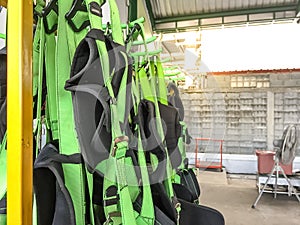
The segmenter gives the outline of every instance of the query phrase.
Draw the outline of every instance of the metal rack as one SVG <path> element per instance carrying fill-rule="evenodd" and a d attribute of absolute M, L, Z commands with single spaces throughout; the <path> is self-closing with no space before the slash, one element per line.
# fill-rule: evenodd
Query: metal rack
<path fill-rule="evenodd" d="M 195 138 L 196 143 L 195 154 L 195 167 L 200 168 L 217 169 L 221 171 L 222 171 L 222 160 L 223 160 L 222 156 L 223 148 L 223 144 L 224 140 L 213 139 L 209 138 Z M 198 158 L 199 150 L 199 143 L 201 142 L 215 142 L 219 143 L 219 151 L 218 153 L 220 157 L 219 156 L 219 160 L 215 161 L 217 160 L 209 161 L 205 160 L 200 161 Z"/>
<path fill-rule="evenodd" d="M 277 194 L 282 194 L 293 195 L 291 188 L 287 182 L 283 177 L 279 177 L 277 181 L 277 185 L 285 187 L 284 188 L 284 190 L 279 190 L 278 189 Z M 257 179 L 257 183 L 258 191 L 260 192 L 262 188 L 262 184 L 263 186 L 266 182 L 268 177 L 268 175 L 259 174 Z M 275 181 L 275 176 L 269 180 L 268 184 L 270 188 L 267 188 L 263 191 L 266 193 L 270 193 L 274 194 L 274 187 L 273 189 L 271 185 L 275 185 L 276 179 Z M 294 187 L 300 188 L 300 177 L 295 176 L 293 177 L 289 177 L 289 179 L 291 183 Z"/>

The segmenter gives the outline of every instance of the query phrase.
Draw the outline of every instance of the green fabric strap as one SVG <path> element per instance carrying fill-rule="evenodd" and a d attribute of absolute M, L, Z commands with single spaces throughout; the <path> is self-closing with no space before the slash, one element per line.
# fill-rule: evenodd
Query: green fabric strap
<path fill-rule="evenodd" d="M 139 83 L 139 84 L 141 88 L 141 94 L 142 94 L 141 98 L 144 99 L 148 100 L 152 102 L 155 102 L 155 98 L 152 92 L 151 87 L 149 83 L 149 79 L 147 75 L 144 67 L 142 67 L 138 73 Z"/>
<path fill-rule="evenodd" d="M 162 64 L 160 61 L 159 57 L 157 57 L 156 60 L 156 75 L 158 91 L 158 101 L 163 104 L 166 105 L 168 105 L 167 94 L 167 90 L 165 82 L 164 73 L 163 69 Z"/>
<path fill-rule="evenodd" d="M 122 215 L 122 225 L 132 225 L 136 224 L 135 216 L 134 212 L 130 193 L 127 182 L 127 178 L 125 168 L 126 159 L 125 158 L 126 152 L 128 148 L 128 144 L 127 141 L 121 141 L 112 146 L 114 148 L 115 154 L 113 159 L 116 173 L 116 180 L 119 194 L 120 198 L 120 208 Z M 125 107 L 124 102 L 120 102 L 121 100 L 117 100 L 114 95 L 111 83 L 111 79 L 109 71 L 109 61 L 108 54 L 105 43 L 103 41 L 97 40 L 96 42 L 99 54 L 102 67 L 104 83 L 107 88 L 110 96 L 112 100 L 112 104 L 110 106 L 111 111 L 112 131 L 112 139 L 115 140 L 120 137 L 124 136 L 124 131 L 121 130 L 120 123 L 124 121 Z M 91 3 L 96 1 L 86 0 L 90 20 L 91 28 L 102 29 L 102 22 L 101 17 L 91 13 Z M 121 84 L 120 90 L 126 90 L 126 85 L 128 70 L 127 56 L 124 54 L 122 54 L 126 63 L 125 69 Z M 112 22 L 113 30 L 113 37 L 116 42 L 118 41 L 122 43 L 120 40 L 124 37 L 116 37 L 117 31 L 115 27 L 119 23 L 117 21 Z M 115 6 L 111 0 L 110 2 L 111 12 L 113 20 L 118 14 L 116 4 Z M 108 215 L 108 220 L 112 220 L 112 215 L 116 212 L 106 212 Z M 99 6 L 104 2 L 98 0 L 97 2 Z M 109 169 L 113 165 L 108 165 Z M 106 207 L 106 211 L 110 209 Z"/>
<path fill-rule="evenodd" d="M 7 153 L 6 148 L 7 136 L 7 132 L 6 132 L 3 138 L 0 148 L 0 199 L 1 199 L 6 195 L 7 189 L 7 172 L 6 174 L 7 168 L 7 162 L 6 157 Z M 1 222 L 0 224 L 2 225 Z"/>
<path fill-rule="evenodd" d="M 71 44 L 70 40 L 74 39 L 72 33 L 68 31 L 69 27 L 65 18 L 65 16 L 72 6 L 72 1 L 58 0 L 58 26 L 57 35 L 56 58 L 56 74 L 55 79 L 56 83 L 58 119 L 58 129 L 59 135 L 60 153 L 68 155 L 80 152 L 76 131 L 75 131 L 73 110 L 71 93 L 65 91 L 64 86 L 67 79 L 69 80 L 71 63 L 72 62 L 74 53 L 76 49 L 76 44 Z M 83 169 L 82 165 L 68 164 L 69 165 L 63 164 L 63 167 L 65 179 L 65 184 L 69 192 L 74 205 L 76 224 L 85 224 L 85 192 L 83 174 Z"/>
<path fill-rule="evenodd" d="M 36 5 L 34 9 L 35 11 L 36 12 L 41 15 L 42 12 L 45 6 L 45 1 L 43 0 L 36 0 Z"/>
<path fill-rule="evenodd" d="M 138 74 L 139 84 L 141 88 L 141 92 L 142 96 L 141 97 L 154 103 L 156 116 L 156 120 L 159 134 L 162 139 L 164 134 L 162 126 L 158 103 L 156 97 L 156 93 L 154 93 L 156 88 L 156 85 L 154 81 L 154 77 L 150 75 L 150 79 L 146 73 L 145 69 L 143 67 L 139 70 Z M 167 156 L 167 169 L 166 167 L 167 173 L 167 179 L 165 183 L 166 188 L 169 196 L 171 199 L 174 195 L 172 186 L 171 175 L 170 162 L 168 154 L 166 154 Z M 154 68 L 152 63 L 150 63 L 150 72 L 152 69 L 152 74 Z M 167 152 L 166 148 L 165 151 Z"/>
<path fill-rule="evenodd" d="M 7 132 L 6 132 L 3 138 L 2 142 L 0 146 L 0 200 L 4 198 L 7 192 L 7 153 L 6 148 L 7 136 Z M 0 225 L 6 225 L 6 221 L 7 215 L 5 214 L 0 214 Z"/>
<path fill-rule="evenodd" d="M 71 20 L 72 20 L 72 21 L 78 30 L 81 27 L 84 22 L 88 20 L 88 14 L 87 12 L 79 11 L 78 11 Z"/>
<path fill-rule="evenodd" d="M 40 35 L 41 25 L 40 18 L 37 23 L 35 34 L 33 40 L 33 96 L 36 96 L 37 94 L 38 87 L 39 71 L 39 64 L 40 40 Z"/>
<path fill-rule="evenodd" d="M 55 45 L 56 47 L 55 35 L 53 34 L 47 35 L 46 33 L 46 47 L 45 51 L 46 69 L 46 74 L 47 96 L 47 109 L 49 113 L 50 124 L 50 128 L 52 133 L 52 137 L 54 140 L 58 139 L 58 119 L 57 104 L 56 87 L 55 66 Z"/>
<path fill-rule="evenodd" d="M 0 214 L 0 225 L 6 225 L 7 223 L 7 218 L 6 214 Z"/>
<path fill-rule="evenodd" d="M 139 214 L 143 217 L 148 219 L 148 224 L 154 224 L 154 207 L 151 190 L 149 177 L 147 164 L 146 162 L 145 153 L 143 147 L 141 133 L 140 127 L 138 126 L 137 125 L 138 139 L 138 160 L 141 172 L 142 185 L 143 191 L 143 200 L 141 208 L 141 213 Z M 132 88 L 134 95 L 133 99 L 136 99 L 134 106 L 135 115 L 137 115 L 138 111 L 137 109 L 139 105 L 140 101 L 140 98 L 138 90 L 138 86 L 134 80 L 132 83 Z M 138 79 L 138 72 L 136 75 Z"/>
<path fill-rule="evenodd" d="M 41 147 L 41 138 L 42 120 L 41 116 L 42 98 L 43 79 L 44 69 L 44 64 L 45 36 L 43 21 L 41 17 L 39 17 L 38 22 L 40 26 L 40 35 L 39 33 L 40 39 L 39 47 L 38 70 L 38 81 L 37 100 L 36 125 L 35 129 L 36 137 L 36 155 L 37 155 L 39 150 Z"/>
<path fill-rule="evenodd" d="M 118 7 L 115 0 L 109 0 L 110 12 L 111 21 L 112 33 L 113 40 L 117 43 L 121 45 L 124 45 L 124 41 L 122 29 L 120 20 L 120 16 L 119 12 Z"/>
<path fill-rule="evenodd" d="M 172 173 L 171 164 L 168 152 L 166 146 L 166 144 L 164 144 L 165 148 L 167 164 L 166 171 L 166 175 L 167 177 L 164 183 L 165 185 L 166 191 L 170 198 L 172 199 L 174 196 L 174 195 L 171 178 Z M 156 118 L 158 130 L 159 134 L 163 141 L 164 137 L 164 133 L 161 118 L 159 108 L 158 101 L 156 98 L 154 103 L 156 111 Z M 150 70 L 149 68 L 150 74 L 150 80 L 151 90 L 153 91 L 153 95 L 156 96 L 157 96 L 156 89 L 157 83 L 156 85 L 155 74 L 155 66 L 153 61 L 151 61 L 150 64 Z"/>
<path fill-rule="evenodd" d="M 87 169 L 84 171 L 86 172 L 86 176 L 89 193 L 90 199 L 90 209 L 89 211 L 90 213 L 89 218 L 90 216 L 91 225 L 95 225 L 94 215 L 93 198 L 93 175 L 89 173 Z"/>
<path fill-rule="evenodd" d="M 128 61 L 126 53 L 122 52 L 121 53 L 124 58 L 125 62 L 124 75 L 122 79 L 117 98 L 117 106 L 116 104 L 117 109 L 119 122 L 124 124 L 128 118 L 125 118 L 126 112 L 125 113 L 126 107 L 126 89 L 129 87 L 127 87 L 128 69 Z M 118 126 L 120 125 L 118 124 L 117 124 Z"/>
<path fill-rule="evenodd" d="M 157 69 L 159 69 L 159 74 L 155 75 L 156 70 L 155 69 L 155 65 L 153 61 L 148 62 L 150 74 L 147 75 L 144 67 L 140 68 L 139 73 L 137 69 L 135 70 L 138 74 L 139 84 L 141 87 L 141 93 L 143 98 L 153 102 L 155 107 L 156 119 L 159 134 L 163 141 L 164 138 L 164 134 L 160 114 L 159 110 L 158 99 L 156 91 L 158 85 L 159 92 L 161 89 L 161 94 L 164 98 L 160 98 L 166 101 L 160 102 L 167 104 L 166 99 L 167 99 L 166 95 L 166 89 L 164 94 L 163 89 L 167 87 L 161 85 L 165 85 L 163 77 L 163 71 L 162 67 Z M 167 160 L 167 166 L 166 171 L 167 177 L 164 183 L 166 188 L 167 193 L 170 198 L 173 198 L 174 196 L 171 177 L 172 173 L 171 165 L 168 153 L 166 147 L 165 149 Z M 140 34 L 145 44 L 145 36 L 143 27 L 143 23 L 138 25 L 141 27 Z M 144 55 L 148 55 L 146 46 L 145 48 L 146 52 Z M 135 55 L 135 59 L 137 59 L 139 55 Z M 164 82 L 161 84 L 157 84 L 157 82 Z M 138 61 L 135 60 L 135 64 L 138 64 Z M 161 67 L 161 64 L 157 65 Z M 158 78 L 156 81 L 156 76 Z"/>
<path fill-rule="evenodd" d="M 187 137 L 186 130 L 187 130 L 187 126 L 186 126 L 185 122 L 181 121 L 180 123 L 182 128 L 182 133 L 181 137 L 180 137 L 178 142 L 178 146 L 182 159 L 181 165 L 180 165 L 178 169 L 184 169 L 185 167 L 183 160 L 186 159 L 186 148 L 185 141 Z"/>

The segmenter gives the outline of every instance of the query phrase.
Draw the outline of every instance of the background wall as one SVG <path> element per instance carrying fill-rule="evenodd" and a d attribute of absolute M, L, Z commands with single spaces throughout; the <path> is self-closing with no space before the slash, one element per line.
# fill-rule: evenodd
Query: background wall
<path fill-rule="evenodd" d="M 300 124 L 300 71 L 292 71 L 294 72 L 282 71 L 276 71 L 263 73 L 259 71 L 255 72 L 234 72 L 223 75 L 223 74 L 202 76 L 202 80 L 200 83 L 204 84 L 201 90 L 193 90 L 183 91 L 181 96 L 185 107 L 185 118 L 190 134 L 195 138 L 200 137 L 218 139 L 224 140 L 223 151 L 228 167 L 232 167 L 230 160 L 236 160 L 240 163 L 231 172 L 256 173 L 256 161 L 255 150 L 259 149 L 264 150 L 273 150 L 273 140 L 281 138 L 285 126 L 291 124 Z M 218 159 L 219 145 L 214 142 L 203 142 L 199 146 L 199 150 L 208 157 Z M 195 143 L 188 147 L 190 152 L 194 152 L 195 148 Z M 300 157 L 300 151 L 296 154 Z M 190 155 L 192 161 L 194 156 Z M 300 164 L 294 168 L 300 167 Z"/>

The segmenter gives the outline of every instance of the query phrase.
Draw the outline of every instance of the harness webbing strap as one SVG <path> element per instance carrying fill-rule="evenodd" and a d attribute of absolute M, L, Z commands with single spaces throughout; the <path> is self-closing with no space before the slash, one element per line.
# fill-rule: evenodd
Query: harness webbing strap
<path fill-rule="evenodd" d="M 182 129 L 182 134 L 178 141 L 178 148 L 181 154 L 183 160 L 182 160 L 181 164 L 178 169 L 183 169 L 187 166 L 184 163 L 184 159 L 186 159 L 186 151 L 185 140 L 187 135 L 186 133 L 187 127 L 185 123 L 186 122 L 181 121 L 180 122 Z"/>
<path fill-rule="evenodd" d="M 166 190 L 167 193 L 170 198 L 172 198 L 175 196 L 174 195 L 171 178 L 172 173 L 171 164 L 168 152 L 166 148 L 166 144 L 164 144 L 165 148 L 167 164 L 166 169 L 166 175 L 167 177 L 164 183 Z M 163 141 L 164 139 L 164 133 L 161 119 L 158 102 L 157 98 L 155 98 L 154 104 L 155 106 L 156 120 L 159 134 L 162 139 Z M 150 84 L 153 96 L 155 97 L 157 96 L 156 89 L 155 74 L 155 68 L 154 61 L 150 61 L 150 70 L 149 68 L 150 74 Z"/>
<path fill-rule="evenodd" d="M 155 74 L 157 83 L 158 91 L 157 90 L 158 96 L 158 101 L 163 104 L 166 105 L 168 105 L 167 94 L 167 90 L 165 82 L 164 73 L 162 65 L 162 64 L 157 56 L 156 61 L 156 72 Z"/>
<path fill-rule="evenodd" d="M 157 58 L 158 64 L 155 64 L 154 60 L 146 62 L 142 61 L 140 69 L 138 65 L 139 61 L 137 60 L 139 56 L 144 56 L 148 57 L 147 48 L 145 47 L 146 51 L 144 54 L 132 54 L 135 58 L 135 68 L 136 78 L 138 83 L 137 88 L 134 88 L 135 92 L 138 90 L 139 86 L 141 87 L 141 99 L 143 98 L 153 102 L 154 103 L 156 122 L 157 124 L 158 134 L 163 142 L 164 140 L 164 134 L 159 108 L 159 102 L 166 105 L 168 104 L 167 99 L 166 87 L 165 84 L 163 71 L 161 63 L 160 63 Z M 173 203 L 177 211 L 177 215 L 179 216 L 180 210 L 180 206 L 176 202 L 174 195 L 171 178 L 172 172 L 171 164 L 167 149 L 166 150 L 166 145 L 164 142 L 164 150 L 166 154 L 166 162 L 167 160 L 166 169 L 166 178 L 164 184 L 166 191 L 170 199 Z M 140 34 L 144 42 L 145 42 L 143 27 L 141 24 Z M 149 69 L 148 75 L 145 69 L 145 63 L 148 64 Z M 152 59 L 156 59 L 155 55 Z M 179 223 L 179 220 L 176 222 Z M 155 93 L 158 92 L 159 94 Z"/>
<path fill-rule="evenodd" d="M 6 171 L 7 169 L 7 165 L 6 154 L 7 154 L 6 150 L 7 132 L 6 132 L 3 138 L 0 148 L 0 172 L 1 170 L 0 177 L 0 200 L 6 195 L 7 189 L 7 175 Z"/>
<path fill-rule="evenodd" d="M 38 88 L 39 67 L 39 51 L 40 37 L 40 33 L 41 25 L 40 21 L 37 21 L 37 24 L 34 37 L 33 40 L 33 96 L 36 96 Z"/>
<path fill-rule="evenodd" d="M 138 75 L 139 83 L 140 83 L 142 96 L 146 99 L 153 102 L 155 107 L 156 121 L 159 135 L 161 138 L 161 140 L 164 140 L 164 133 L 161 119 L 160 114 L 158 101 L 162 104 L 168 105 L 167 98 L 166 88 L 164 78 L 163 69 L 160 61 L 157 59 L 156 65 L 154 61 L 147 62 L 149 67 L 149 74 L 147 74 L 144 68 L 144 64 L 139 70 L 135 70 Z M 166 191 L 171 201 L 173 202 L 174 206 L 177 211 L 178 219 L 180 212 L 180 204 L 176 204 L 176 198 L 174 198 L 174 193 L 172 185 L 172 179 L 171 181 L 172 172 L 171 163 L 165 143 L 164 144 L 165 148 L 167 165 L 166 168 L 166 178 L 164 184 Z M 133 54 L 137 60 L 138 54 Z M 159 56 L 155 56 L 151 58 L 154 59 Z M 143 36 L 143 29 L 140 30 Z M 148 56 L 147 52 L 143 55 Z M 136 59 L 135 64 L 139 63 Z M 145 39 L 142 35 L 143 41 L 145 41 Z M 179 224 L 179 218 L 177 222 Z M 143 64 L 146 62 L 142 62 Z"/>
<path fill-rule="evenodd" d="M 39 39 L 39 48 L 38 67 L 38 76 L 37 103 L 36 123 L 35 131 L 36 135 L 36 150 L 35 154 L 37 155 L 40 148 L 41 136 L 42 120 L 41 116 L 42 98 L 43 81 L 44 69 L 44 64 L 45 36 L 44 28 L 43 24 L 43 20 L 39 16 L 38 23 L 39 28 L 38 31 L 40 32 Z"/>
<path fill-rule="evenodd" d="M 113 40 L 117 43 L 121 45 L 124 45 L 124 41 L 123 36 L 120 19 L 120 16 L 119 12 L 118 7 L 115 0 L 109 0 L 110 11 L 111 23 Z"/>
<path fill-rule="evenodd" d="M 142 140 L 141 130 L 139 124 L 137 124 L 136 129 L 138 141 L 138 159 L 141 173 L 142 187 L 142 202 L 140 215 L 145 218 L 147 218 L 147 224 L 150 224 L 149 225 L 154 223 L 154 207 L 151 190 L 149 177 L 147 164 L 144 150 Z M 133 107 L 134 105 L 134 111 L 136 116 L 138 113 L 138 107 L 140 103 L 140 96 L 138 84 L 133 79 L 132 86 L 132 90 L 134 102 Z M 138 76 L 138 73 L 136 73 L 136 76 Z"/>
<path fill-rule="evenodd" d="M 63 89 L 65 82 L 69 77 L 72 58 L 76 48 L 76 44 L 72 45 L 70 41 L 74 38 L 72 32 L 68 32 L 70 28 L 68 26 L 65 16 L 72 6 L 72 1 L 58 0 L 58 26 L 57 35 L 56 58 L 56 82 L 58 118 L 59 143 L 60 147 L 59 149 L 60 153 L 68 155 L 80 152 L 76 133 L 74 125 L 73 111 L 71 94 Z M 70 194 L 74 207 L 76 219 L 76 224 L 85 224 L 85 204 L 85 192 L 83 174 L 83 165 L 78 165 L 70 164 L 68 165 L 63 165 L 66 186 Z"/>
<path fill-rule="evenodd" d="M 45 51 L 46 69 L 46 74 L 47 96 L 47 108 L 49 115 L 50 128 L 52 135 L 53 140 L 59 139 L 58 138 L 58 119 L 57 104 L 56 87 L 55 66 L 56 62 L 55 57 L 55 49 L 56 43 L 54 34 L 46 34 L 46 46 Z"/>
<path fill-rule="evenodd" d="M 149 78 L 146 73 L 145 68 L 141 67 L 138 73 L 139 84 L 141 88 L 142 99 L 144 99 L 148 100 L 152 102 L 155 102 L 155 98 L 152 93 L 151 87 L 149 83 Z"/>
<path fill-rule="evenodd" d="M 120 196 L 120 209 L 122 213 L 122 225 L 132 225 L 136 224 L 135 216 L 134 212 L 131 198 L 127 182 L 125 167 L 126 160 L 125 159 L 126 152 L 128 148 L 128 141 L 121 141 L 113 144 L 111 150 L 115 152 L 115 155 L 113 155 L 113 159 L 115 167 L 116 173 L 116 180 L 118 188 L 118 192 Z M 107 49 L 105 43 L 101 40 L 97 39 L 96 42 L 99 54 L 100 61 L 102 66 L 103 78 L 106 87 L 107 87 L 109 94 L 111 98 L 111 104 L 110 106 L 111 110 L 112 132 L 112 140 L 117 140 L 117 138 L 125 136 L 120 126 L 122 115 L 119 114 L 126 112 L 118 105 L 123 103 L 123 108 L 127 106 L 122 102 L 118 102 L 114 94 L 111 82 L 111 76 L 109 70 L 109 61 Z M 88 9 L 91 27 L 93 29 L 102 29 L 101 10 L 101 6 L 103 2 L 99 0 L 97 1 L 86 0 L 87 7 Z M 116 28 L 113 32 L 113 37 L 118 39 L 114 41 L 120 41 L 120 39 L 123 39 L 123 35 L 116 37 L 117 34 L 116 29 L 117 24 L 119 24 L 119 29 L 121 29 L 119 18 L 115 17 L 117 10 L 115 3 L 112 1 L 110 1 L 111 12 L 114 18 L 114 24 L 112 28 Z M 126 85 L 128 70 L 128 63 L 126 55 L 122 54 L 124 58 L 125 62 L 125 70 L 123 75 L 121 84 Z M 114 212 L 107 212 L 111 208 L 105 208 L 106 210 L 108 220 L 113 220 L 115 216 L 111 215 L 119 215 Z M 107 165 L 109 170 L 113 165 Z M 110 183 L 106 178 L 105 181 L 106 183 Z M 125 87 L 120 87 L 121 89 Z"/>

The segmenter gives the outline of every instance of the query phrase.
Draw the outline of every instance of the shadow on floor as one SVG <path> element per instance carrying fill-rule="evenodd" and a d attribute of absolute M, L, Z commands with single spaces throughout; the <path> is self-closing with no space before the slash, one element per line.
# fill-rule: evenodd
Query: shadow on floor
<path fill-rule="evenodd" d="M 300 205 L 295 196 L 278 195 L 277 199 L 274 199 L 272 194 L 264 193 L 255 210 L 251 208 L 258 194 L 256 187 L 256 180 L 234 179 L 227 179 L 225 172 L 221 173 L 220 172 L 200 171 L 198 175 L 201 188 L 201 195 L 200 200 L 201 204 L 215 208 L 221 212 L 225 216 L 226 225 L 300 225 Z"/>

